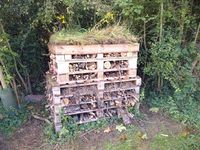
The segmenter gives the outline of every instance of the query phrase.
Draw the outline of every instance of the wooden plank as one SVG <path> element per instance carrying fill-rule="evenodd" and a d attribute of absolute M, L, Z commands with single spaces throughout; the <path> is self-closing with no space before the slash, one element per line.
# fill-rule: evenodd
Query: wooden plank
<path fill-rule="evenodd" d="M 109 101 L 114 101 L 118 100 L 121 101 L 126 98 L 128 99 L 129 98 L 133 98 L 133 96 L 128 96 L 126 97 L 121 97 L 109 99 L 104 99 L 100 101 L 104 102 Z M 90 101 L 88 102 L 81 102 L 77 104 L 70 104 L 66 106 L 73 106 L 82 105 L 86 104 L 97 103 L 97 101 Z"/>
<path fill-rule="evenodd" d="M 82 102 L 75 104 L 70 104 L 66 106 L 73 106 L 82 105 L 86 104 L 97 103 L 97 101 L 90 101 L 88 102 Z"/>
<path fill-rule="evenodd" d="M 103 69 L 104 69 L 103 65 L 104 63 L 102 59 L 103 58 L 103 54 L 98 54 L 97 57 L 99 60 L 97 61 L 97 65 L 98 75 L 97 76 L 99 80 L 102 80 L 103 78 Z"/>
<path fill-rule="evenodd" d="M 55 130 L 57 132 L 59 132 L 62 128 L 62 123 L 58 123 L 54 122 Z"/>
<path fill-rule="evenodd" d="M 55 114 L 59 114 L 60 116 L 62 108 L 61 105 L 55 105 L 54 108 L 54 112 Z"/>
<path fill-rule="evenodd" d="M 104 86 L 104 82 L 98 82 L 97 87 L 97 89 L 103 91 L 105 87 Z"/>
<path fill-rule="evenodd" d="M 61 118 L 61 111 L 60 113 L 61 107 L 59 106 L 54 106 L 53 114 L 53 118 L 55 127 L 55 131 L 58 132 L 60 131 L 62 127 Z"/>
<path fill-rule="evenodd" d="M 139 50 L 139 44 L 137 43 L 133 43 L 135 44 L 117 44 L 103 45 L 103 49 L 102 53 L 114 53 L 121 52 L 119 53 L 130 52 L 138 52 Z"/>
<path fill-rule="evenodd" d="M 137 58 L 132 58 L 128 60 L 128 64 L 129 68 L 133 69 L 136 68 L 137 68 Z"/>
<path fill-rule="evenodd" d="M 61 87 L 52 87 L 52 92 L 53 96 L 57 96 L 61 94 L 60 91 L 61 93 L 60 88 Z"/>
<path fill-rule="evenodd" d="M 131 86 L 133 87 L 125 88 L 120 88 L 114 89 L 106 90 L 103 92 L 108 93 L 118 91 L 122 91 L 133 90 L 137 90 L 135 89 L 139 86 Z"/>
<path fill-rule="evenodd" d="M 64 55 L 66 61 L 67 60 L 71 60 L 72 59 L 72 55 Z"/>
<path fill-rule="evenodd" d="M 60 124 L 61 122 L 61 115 L 55 114 L 54 112 L 54 123 L 56 124 Z"/>
<path fill-rule="evenodd" d="M 93 118 L 95 119 L 91 119 L 84 121 L 80 121 L 76 123 L 78 124 L 82 124 L 86 123 L 93 122 L 98 120 L 98 118 Z"/>
<path fill-rule="evenodd" d="M 57 73 L 60 74 L 64 74 L 69 72 L 69 62 L 60 62 L 58 63 L 57 64 Z"/>
<path fill-rule="evenodd" d="M 135 88 L 135 91 L 138 95 L 140 92 L 140 87 L 139 86 Z"/>
<path fill-rule="evenodd" d="M 71 55 L 78 54 L 92 54 L 105 53 L 109 53 L 122 52 L 120 53 L 127 52 L 138 52 L 139 50 L 139 44 L 137 43 L 133 43 L 135 44 L 117 44 L 97 45 L 60 45 L 50 44 L 48 45 L 49 49 L 50 52 L 54 54 L 62 54 L 66 55 L 71 54 Z"/>
<path fill-rule="evenodd" d="M 135 56 L 133 57 L 115 57 L 101 58 L 97 58 L 93 59 L 95 58 L 83 59 L 74 59 L 66 60 L 65 58 L 65 62 L 76 63 L 83 62 L 87 63 L 88 62 L 97 62 L 98 60 L 109 61 L 116 61 L 125 60 L 129 60 L 133 58 L 138 58 Z"/>
<path fill-rule="evenodd" d="M 60 62 L 65 61 L 65 55 L 55 55 L 55 58 L 56 62 Z"/>
<path fill-rule="evenodd" d="M 131 68 L 121 68 L 117 69 L 115 68 L 113 69 L 104 69 L 100 71 L 98 70 L 84 70 L 71 72 L 67 73 L 70 75 L 81 74 L 91 73 L 104 72 L 113 72 L 124 71 L 131 70 Z M 137 69 L 136 67 L 135 69 Z"/>
<path fill-rule="evenodd" d="M 108 93 L 112 92 L 121 91 L 133 90 L 138 91 L 138 86 L 131 86 L 133 87 L 125 88 L 120 88 L 108 90 L 103 90 L 104 93 Z M 60 96 L 60 98 L 69 98 L 75 96 L 73 95 L 63 95 L 65 96 Z M 82 102 L 79 104 L 84 104 L 96 102 L 98 101 L 91 101 L 89 102 Z M 88 95 L 88 93 L 80 93 L 79 95 L 81 96 Z"/>
<path fill-rule="evenodd" d="M 58 86 L 61 88 L 74 87 L 85 86 L 96 85 L 99 83 L 97 82 L 93 82 L 91 83 L 87 83 L 73 84 L 68 84 Z M 139 78 L 141 77 L 137 76 L 133 78 L 119 80 L 107 81 L 103 80 L 102 82 L 104 82 L 104 84 L 107 83 L 112 83 L 123 82 L 121 83 L 131 81 L 136 81 L 137 79 L 141 79 Z"/>
<path fill-rule="evenodd" d="M 74 115 L 86 113 L 98 111 L 100 109 L 91 109 L 89 110 L 85 110 L 79 111 L 68 113 L 63 113 L 69 115 Z"/>
<path fill-rule="evenodd" d="M 128 72 L 128 76 L 131 77 L 136 77 L 137 75 L 137 69 L 129 69 Z"/>
<path fill-rule="evenodd" d="M 141 86 L 142 82 L 141 78 L 137 78 L 136 80 L 136 84 L 137 86 Z"/>
<path fill-rule="evenodd" d="M 92 110 L 78 111 L 70 113 L 63 113 L 70 116 L 74 115 L 87 113 L 91 112 L 95 112 L 99 110 L 100 109 L 92 109 L 94 110 L 90 109 Z M 122 107 L 126 107 L 126 105 L 121 105 L 123 106 L 112 106 L 104 108 L 100 108 L 103 110 L 117 108 Z"/>
<path fill-rule="evenodd" d="M 128 76 L 124 76 L 116 77 L 118 76 L 114 77 L 106 77 L 101 80 L 100 78 L 100 80 L 96 78 L 96 79 L 85 80 L 81 80 L 67 81 L 59 82 L 58 80 L 58 83 L 62 85 L 65 84 L 72 84 L 70 85 L 75 84 L 81 84 L 88 83 L 92 82 L 90 83 L 94 82 L 105 81 L 109 81 L 122 80 L 127 79 L 130 77 Z M 135 76 L 134 74 L 133 78 Z"/>
<path fill-rule="evenodd" d="M 110 109 L 119 108 L 128 107 L 125 105 L 121 105 L 123 106 L 112 106 L 104 108 L 102 109 L 105 110 Z"/>
<path fill-rule="evenodd" d="M 53 104 L 56 105 L 61 105 L 61 100 L 59 96 L 57 97 L 58 96 L 54 96 L 53 99 Z"/>
<path fill-rule="evenodd" d="M 69 74 L 58 74 L 57 77 L 57 82 L 60 83 L 67 83 L 69 80 Z"/>

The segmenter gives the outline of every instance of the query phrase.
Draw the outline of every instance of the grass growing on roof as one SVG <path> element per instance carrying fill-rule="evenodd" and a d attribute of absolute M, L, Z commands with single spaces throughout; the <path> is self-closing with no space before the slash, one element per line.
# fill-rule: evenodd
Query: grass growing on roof
<path fill-rule="evenodd" d="M 56 33 L 51 36 L 50 40 L 50 44 L 58 44 L 77 45 L 82 45 L 101 44 L 127 44 L 136 43 L 137 41 L 136 37 L 131 34 L 125 27 L 115 25 L 117 26 L 113 26 L 102 29 L 94 29 L 84 32 L 80 32 L 76 30 L 74 31 L 68 31 L 64 30 Z"/>

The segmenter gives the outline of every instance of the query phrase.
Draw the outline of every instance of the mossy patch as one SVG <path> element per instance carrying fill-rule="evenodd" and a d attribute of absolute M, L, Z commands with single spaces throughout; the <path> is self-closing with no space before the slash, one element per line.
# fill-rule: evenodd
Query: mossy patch
<path fill-rule="evenodd" d="M 113 26 L 98 30 L 100 29 L 95 29 L 89 30 L 85 32 L 81 32 L 76 30 L 72 31 L 69 31 L 63 30 L 52 35 L 49 42 L 51 44 L 58 44 L 77 45 L 83 45 L 102 44 L 128 44 L 135 43 L 137 42 L 137 38 L 130 33 L 125 27 L 121 26 Z"/>

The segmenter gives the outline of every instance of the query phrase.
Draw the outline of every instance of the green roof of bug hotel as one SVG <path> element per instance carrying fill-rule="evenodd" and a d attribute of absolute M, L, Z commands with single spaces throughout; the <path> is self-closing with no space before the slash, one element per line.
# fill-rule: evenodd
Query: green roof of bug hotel
<path fill-rule="evenodd" d="M 126 44 L 137 43 L 137 38 L 130 33 L 125 27 L 121 26 L 113 26 L 102 29 L 93 29 L 85 32 L 73 31 L 67 31 L 63 30 L 52 35 L 50 39 L 49 44 L 70 45 L 84 45 L 103 44 Z"/>

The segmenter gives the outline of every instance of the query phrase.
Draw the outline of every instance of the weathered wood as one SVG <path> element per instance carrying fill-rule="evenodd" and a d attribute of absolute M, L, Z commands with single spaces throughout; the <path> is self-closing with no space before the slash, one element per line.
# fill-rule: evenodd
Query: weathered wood
<path fill-rule="evenodd" d="M 59 96 L 61 94 L 60 91 L 60 87 L 52 87 L 52 94 L 56 96 Z"/>
<path fill-rule="evenodd" d="M 92 110 L 85 110 L 73 112 L 69 113 L 65 113 L 65 114 L 70 115 L 82 114 L 92 112 L 100 110 L 98 109 L 94 109 Z"/>
<path fill-rule="evenodd" d="M 98 60 L 109 61 L 119 61 L 132 59 L 133 58 L 131 57 L 112 57 L 108 58 L 104 57 L 102 58 L 97 58 L 93 59 L 95 58 L 85 59 L 72 59 L 59 62 L 58 63 L 62 63 L 66 62 L 75 63 L 90 62 L 97 62 Z M 53 64 L 57 63 L 56 60 L 54 59 L 51 60 L 54 62 Z M 133 59 L 134 58 L 136 58 L 138 57 L 134 55 Z"/>
<path fill-rule="evenodd" d="M 49 45 L 50 57 L 51 61 L 49 65 L 50 67 L 49 74 L 47 78 L 47 82 L 48 98 L 51 103 L 52 110 L 54 115 L 54 122 L 56 131 L 60 130 L 62 126 L 61 121 L 61 108 L 63 108 L 65 116 L 66 115 L 72 116 L 77 123 L 80 124 L 98 120 L 100 118 L 112 117 L 117 115 L 124 120 L 125 124 L 129 124 L 129 117 L 126 111 L 126 106 L 134 106 L 139 100 L 139 92 L 141 84 L 141 80 L 137 75 L 137 60 L 139 48 L 139 44 L 128 44 L 82 45 Z"/>
<path fill-rule="evenodd" d="M 89 82 L 85 83 L 77 84 L 72 84 L 58 85 L 58 87 L 62 88 L 77 87 L 85 86 L 96 85 L 98 84 L 99 80 L 96 80 L 96 82 L 91 82 L 87 83 Z M 134 78 L 133 78 L 118 80 L 119 79 L 110 81 L 106 80 L 101 80 L 101 82 L 105 83 L 103 84 L 112 83 L 122 83 L 130 81 L 132 81 L 137 82 L 135 81 L 140 80 L 142 79 L 138 76 Z"/>
<path fill-rule="evenodd" d="M 120 53 L 127 52 L 138 52 L 139 50 L 139 44 L 137 43 L 133 44 L 120 44 L 102 45 L 59 45 L 49 44 L 49 46 L 48 44 L 49 50 L 52 54 L 63 55 L 67 55 L 72 54 L 70 55 L 81 54 L 92 54 L 105 53 L 122 52 Z"/>
<path fill-rule="evenodd" d="M 53 99 L 53 104 L 56 105 L 61 105 L 61 101 L 60 97 L 54 96 Z"/>

